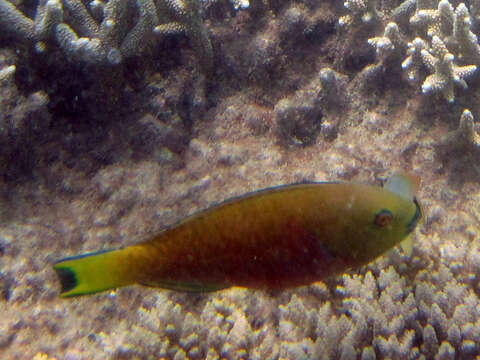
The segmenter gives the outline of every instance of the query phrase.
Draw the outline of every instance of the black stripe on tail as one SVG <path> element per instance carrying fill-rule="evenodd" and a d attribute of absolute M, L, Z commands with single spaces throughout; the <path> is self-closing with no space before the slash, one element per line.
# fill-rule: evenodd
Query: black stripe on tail
<path fill-rule="evenodd" d="M 78 282 L 74 272 L 70 269 L 68 268 L 55 268 L 55 270 L 60 280 L 61 286 L 61 293 L 63 293 L 71 290 L 77 286 Z"/>

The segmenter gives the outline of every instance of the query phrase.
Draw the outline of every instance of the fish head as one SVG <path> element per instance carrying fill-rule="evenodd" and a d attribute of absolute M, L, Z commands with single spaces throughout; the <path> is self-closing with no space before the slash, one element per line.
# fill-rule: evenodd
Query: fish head
<path fill-rule="evenodd" d="M 414 197 L 408 198 L 386 188 L 359 185 L 355 185 L 350 189 L 349 198 L 338 217 L 340 222 L 336 227 L 339 233 L 332 245 L 335 251 L 354 267 L 363 265 L 371 261 L 397 245 L 409 237 L 423 218 L 423 213 L 419 201 Z"/>

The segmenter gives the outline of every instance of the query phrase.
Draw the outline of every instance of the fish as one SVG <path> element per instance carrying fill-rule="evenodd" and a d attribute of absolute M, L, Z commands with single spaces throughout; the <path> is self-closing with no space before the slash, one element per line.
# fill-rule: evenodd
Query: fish
<path fill-rule="evenodd" d="M 54 267 L 61 286 L 60 297 L 69 297 L 96 293 L 134 284 L 188 292 L 202 292 L 215 291 L 235 286 L 254 289 L 277 290 L 306 285 L 366 265 L 400 243 L 407 253 L 412 253 L 412 233 L 423 217 L 422 209 L 415 195 L 419 186 L 419 177 L 396 172 L 382 187 L 348 182 L 316 182 L 282 185 L 254 191 L 225 201 L 193 215 L 140 243 L 116 249 L 89 253 L 62 259 L 55 263 Z"/>

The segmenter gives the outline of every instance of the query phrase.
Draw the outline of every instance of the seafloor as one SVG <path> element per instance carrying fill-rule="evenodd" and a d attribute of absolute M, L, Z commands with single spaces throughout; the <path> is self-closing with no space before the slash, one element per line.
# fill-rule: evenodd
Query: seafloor
<path fill-rule="evenodd" d="M 5 359 L 387 359 L 474 359 L 480 356 L 480 167 L 480 143 L 473 118 L 480 118 L 479 81 L 475 74 L 467 78 L 468 88 L 454 87 L 455 101 L 449 101 L 446 83 L 455 78 L 438 64 L 418 68 L 422 79 L 411 83 L 402 67 L 409 41 L 423 33 L 408 27 L 415 8 L 398 20 L 404 40 L 402 53 L 377 54 L 366 40 L 382 34 L 391 13 L 402 1 L 346 1 L 319 1 L 259 0 L 238 11 L 227 1 L 202 2 L 202 18 L 213 47 L 213 71 L 199 65 L 203 52 L 191 45 L 188 36 L 168 36 L 158 44 L 116 66 L 93 64 L 71 58 L 53 45 L 40 55 L 28 43 L 0 33 L 0 117 L 0 358 Z M 59 285 L 51 265 L 61 257 L 134 243 L 152 233 L 214 203 L 259 188 L 307 180 L 341 180 L 379 184 L 398 168 L 421 175 L 419 198 L 425 209 L 425 221 L 415 232 L 412 258 L 395 249 L 366 267 L 323 282 L 275 293 L 237 288 L 206 294 L 191 294 L 134 286 L 107 293 L 70 299 L 59 299 Z M 443 77 L 437 92 L 422 91 L 422 82 L 431 72 Z M 32 2 L 14 2 L 21 11 L 33 17 L 36 5 Z M 476 3 L 466 2 L 472 17 L 472 32 L 477 30 Z M 339 26 L 340 16 L 351 16 L 349 26 Z M 372 3 L 378 9 L 371 20 L 366 16 Z M 475 64 L 460 57 L 456 67 Z M 433 12 L 439 1 L 431 1 Z"/>

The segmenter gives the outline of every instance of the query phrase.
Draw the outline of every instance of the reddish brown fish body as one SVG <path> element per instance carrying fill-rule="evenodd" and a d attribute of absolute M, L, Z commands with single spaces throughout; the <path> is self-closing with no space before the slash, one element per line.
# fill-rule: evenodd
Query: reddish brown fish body
<path fill-rule="evenodd" d="M 356 265 L 357 261 L 348 255 L 336 253 L 334 249 L 328 247 L 326 237 L 332 240 L 344 234 L 337 233 L 339 219 L 331 205 L 335 202 L 336 192 L 341 190 L 344 196 L 348 187 L 339 190 L 342 184 L 330 184 L 330 201 L 325 201 L 325 194 L 320 194 L 315 188 L 284 192 L 280 191 L 276 194 L 267 194 L 266 198 L 256 201 L 246 198 L 208 210 L 164 232 L 148 242 L 139 245 L 138 255 L 142 256 L 142 260 L 134 262 L 145 264 L 137 271 L 139 283 L 163 287 L 167 283 L 215 284 L 220 287 L 239 286 L 254 288 L 284 288 L 306 284 L 343 271 L 349 267 Z"/>

